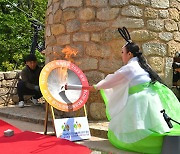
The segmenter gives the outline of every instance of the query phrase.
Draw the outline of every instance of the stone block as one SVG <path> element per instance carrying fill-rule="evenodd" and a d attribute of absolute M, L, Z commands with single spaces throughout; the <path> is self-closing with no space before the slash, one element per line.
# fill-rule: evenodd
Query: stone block
<path fill-rule="evenodd" d="M 68 9 L 68 10 L 63 12 L 63 20 L 65 21 L 75 19 L 76 15 L 75 14 L 75 10 L 73 9 Z"/>
<path fill-rule="evenodd" d="M 178 28 L 180 31 L 180 22 L 178 22 Z"/>
<path fill-rule="evenodd" d="M 45 31 L 45 35 L 48 37 L 52 36 L 51 35 L 51 32 L 50 25 L 46 25 Z"/>
<path fill-rule="evenodd" d="M 166 20 L 165 21 L 165 29 L 168 31 L 174 31 L 178 30 L 178 25 L 174 20 L 168 19 Z"/>
<path fill-rule="evenodd" d="M 149 43 L 144 43 L 142 46 L 143 53 L 145 56 L 154 55 L 165 56 L 167 52 L 167 45 L 163 43 L 155 42 L 147 42 Z"/>
<path fill-rule="evenodd" d="M 88 79 L 90 85 L 96 84 L 97 83 L 101 80 L 105 78 L 105 74 L 101 72 L 97 71 L 87 71 L 89 72 L 85 72 L 85 74 Z"/>
<path fill-rule="evenodd" d="M 53 9 L 52 13 L 55 14 L 57 10 L 61 10 L 59 9 L 60 7 L 60 1 L 56 2 L 53 2 Z"/>
<path fill-rule="evenodd" d="M 159 32 L 164 30 L 164 21 L 162 20 L 156 19 L 158 20 L 148 20 L 147 23 L 147 29 L 150 29 L 148 30 Z"/>
<path fill-rule="evenodd" d="M 105 73 L 112 73 L 119 69 L 122 65 L 122 64 L 121 60 L 118 60 L 114 58 L 109 58 L 111 59 L 100 59 L 99 62 L 99 70 Z"/>
<path fill-rule="evenodd" d="M 151 0 L 151 6 L 155 8 L 168 8 L 170 6 L 169 1 L 170 0 Z"/>
<path fill-rule="evenodd" d="M 164 59 L 161 57 L 152 57 L 148 58 L 148 61 L 149 63 L 152 67 L 157 73 L 163 73 L 164 67 Z"/>
<path fill-rule="evenodd" d="M 115 40 L 121 38 L 121 37 L 117 29 L 108 28 L 102 33 L 101 34 L 101 40 L 104 41 L 110 41 Z"/>
<path fill-rule="evenodd" d="M 121 58 L 122 47 L 125 43 L 125 41 L 119 40 L 114 40 L 108 43 L 110 46 L 112 50 L 112 54 L 116 60 L 120 60 Z"/>
<path fill-rule="evenodd" d="M 168 10 L 159 10 L 159 16 L 164 19 L 167 19 L 169 17 L 169 13 Z"/>
<path fill-rule="evenodd" d="M 160 34 L 159 32 L 159 37 L 160 39 L 165 41 L 169 41 L 173 39 L 173 34 L 170 32 L 161 32 Z"/>
<path fill-rule="evenodd" d="M 127 28 L 143 28 L 144 26 L 144 21 L 142 19 L 130 18 L 119 17 L 112 23 L 112 27 L 117 28 L 125 26 Z"/>
<path fill-rule="evenodd" d="M 52 14 L 53 7 L 51 4 L 47 9 L 46 12 L 46 16 L 48 16 L 51 12 Z"/>
<path fill-rule="evenodd" d="M 52 25 L 54 21 L 53 18 L 54 20 L 53 15 L 52 13 L 48 15 L 50 16 L 47 17 L 47 24 L 51 25 L 51 23 Z"/>
<path fill-rule="evenodd" d="M 91 115 L 93 119 L 98 120 L 102 120 L 106 119 L 105 108 L 105 104 L 103 103 L 91 103 L 90 106 L 90 115 Z"/>
<path fill-rule="evenodd" d="M 111 6 L 123 6 L 127 4 L 129 4 L 128 0 L 110 0 L 109 2 Z"/>
<path fill-rule="evenodd" d="M 82 30 L 85 31 L 92 31 L 93 32 L 100 31 L 108 27 L 110 25 L 106 22 L 85 22 L 87 23 L 83 23 L 82 26 Z"/>
<path fill-rule="evenodd" d="M 56 35 L 54 36 L 59 35 L 65 33 L 65 26 L 62 24 L 53 24 L 52 26 L 51 24 L 51 29 L 52 35 Z"/>
<path fill-rule="evenodd" d="M 74 20 L 68 21 L 66 24 L 66 28 L 67 32 L 72 33 L 70 32 L 75 32 L 79 30 L 81 25 L 79 20 L 75 19 Z"/>
<path fill-rule="evenodd" d="M 108 3 L 108 0 L 86 0 L 86 5 L 88 6 L 101 7 L 106 7 Z"/>
<path fill-rule="evenodd" d="M 65 45 L 70 44 L 70 35 L 61 35 L 57 37 L 57 44 L 60 45 Z"/>
<path fill-rule="evenodd" d="M 126 6 L 122 8 L 122 10 L 121 14 L 125 16 L 138 17 L 142 17 L 143 15 L 143 11 L 140 7 L 131 5 L 127 6 Z"/>
<path fill-rule="evenodd" d="M 2 87 L 9 87 L 7 88 L 11 87 L 14 81 L 15 80 L 10 79 L 12 80 L 2 80 Z"/>
<path fill-rule="evenodd" d="M 85 8 L 79 11 L 79 18 L 82 20 L 91 20 L 95 19 L 95 10 L 92 8 Z"/>
<path fill-rule="evenodd" d="M 58 54 L 62 54 L 62 49 L 64 49 L 60 46 L 53 46 L 51 50 L 51 52 L 57 52 Z"/>
<path fill-rule="evenodd" d="M 63 0 L 61 3 L 62 10 L 63 9 L 70 7 L 81 7 L 83 4 L 83 0 Z"/>
<path fill-rule="evenodd" d="M 57 55 L 56 56 L 53 52 L 51 53 L 50 53 L 46 59 L 46 65 L 49 61 L 50 62 L 54 60 L 58 60 L 63 58 L 61 57 Z"/>
<path fill-rule="evenodd" d="M 151 8 L 145 8 L 144 15 L 146 18 L 150 18 L 154 19 L 158 17 L 158 10 Z"/>
<path fill-rule="evenodd" d="M 62 11 L 63 10 L 58 9 L 60 10 L 56 10 L 58 11 L 54 14 L 54 16 L 53 20 L 55 24 L 57 23 L 61 23 Z"/>
<path fill-rule="evenodd" d="M 2 72 L 0 72 L 0 80 L 1 82 L 4 78 L 4 73 Z"/>
<path fill-rule="evenodd" d="M 172 68 L 173 58 L 171 57 L 166 57 L 165 60 L 165 66 L 164 77 L 164 81 L 170 88 L 172 86 L 173 76 L 173 72 Z"/>
<path fill-rule="evenodd" d="M 101 8 L 103 9 L 99 9 L 97 12 L 97 19 L 102 20 L 112 20 L 116 18 L 118 16 L 119 12 L 119 8 Z"/>
<path fill-rule="evenodd" d="M 48 7 L 52 4 L 53 0 L 48 0 L 48 2 L 47 7 Z"/>
<path fill-rule="evenodd" d="M 48 46 L 45 50 L 45 55 L 47 56 L 53 52 L 53 48 L 50 46 Z"/>
<path fill-rule="evenodd" d="M 90 40 L 90 36 L 89 33 L 79 32 L 80 33 L 75 33 L 73 36 L 73 41 L 76 42 L 88 42 Z"/>
<path fill-rule="evenodd" d="M 172 33 L 174 34 L 174 40 L 178 42 L 180 42 L 180 32 L 179 31 L 177 32 Z"/>
<path fill-rule="evenodd" d="M 101 34 L 97 33 L 92 33 L 91 36 L 91 41 L 98 42 L 102 41 L 101 40 Z"/>
<path fill-rule="evenodd" d="M 87 106 L 88 104 L 88 110 L 90 107 L 90 102 L 93 102 L 104 103 L 102 99 L 102 98 L 101 94 L 97 91 L 95 92 L 91 92 L 89 96 Z"/>
<path fill-rule="evenodd" d="M 52 46 L 57 44 L 57 42 L 56 38 L 52 35 L 50 37 L 46 37 L 46 46 Z"/>
<path fill-rule="evenodd" d="M 93 43 L 90 43 L 86 48 L 86 54 L 90 56 L 103 58 L 107 58 L 111 55 L 111 51 L 109 46 L 105 45 L 101 45 Z"/>
<path fill-rule="evenodd" d="M 177 8 L 180 12 L 180 1 L 178 0 L 171 0 L 170 5 L 171 8 Z"/>
<path fill-rule="evenodd" d="M 177 42 L 173 40 L 172 40 L 168 42 L 168 56 L 170 57 L 174 57 L 176 52 L 180 51 L 180 46 L 179 42 Z"/>
<path fill-rule="evenodd" d="M 150 5 L 150 1 L 148 0 L 130 0 L 130 3 L 133 4 L 142 5 L 149 6 Z"/>
<path fill-rule="evenodd" d="M 84 58 L 86 57 L 82 58 L 78 60 L 80 69 L 84 71 L 91 70 L 96 70 L 98 67 L 98 60 L 94 58 L 88 57 Z"/>
<path fill-rule="evenodd" d="M 151 40 L 157 37 L 157 34 L 154 32 L 153 32 L 146 30 L 138 30 L 130 32 L 130 35 L 133 41 L 139 41 L 141 42 L 144 41 L 142 42 L 146 41 Z"/>
<path fill-rule="evenodd" d="M 0 95 L 2 95 L 7 94 L 8 90 L 8 88 L 6 87 L 1 87 L 0 90 Z"/>
<path fill-rule="evenodd" d="M 8 71 L 10 72 L 4 72 L 4 79 L 7 80 L 11 79 L 15 79 L 17 74 L 18 73 L 14 72 Z"/>
<path fill-rule="evenodd" d="M 53 3 L 59 2 L 59 0 L 53 0 Z"/>
<path fill-rule="evenodd" d="M 175 8 L 171 8 L 167 11 L 169 11 L 169 18 L 176 21 L 179 21 L 179 11 Z"/>

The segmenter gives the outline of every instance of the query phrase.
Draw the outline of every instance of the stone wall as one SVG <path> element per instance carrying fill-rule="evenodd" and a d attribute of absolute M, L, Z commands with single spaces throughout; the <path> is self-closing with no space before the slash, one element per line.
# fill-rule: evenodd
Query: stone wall
<path fill-rule="evenodd" d="M 0 104 L 4 104 L 7 100 L 7 104 L 16 105 L 18 104 L 19 100 L 17 93 L 17 83 L 20 78 L 21 78 L 20 75 L 21 70 L 13 70 L 15 71 L 1 72 L 0 73 Z M 33 96 L 29 95 L 25 95 L 24 98 L 26 105 L 29 103 L 31 103 L 32 105 L 32 103 L 29 99 Z M 43 97 L 37 101 L 39 101 L 39 103 L 43 103 L 45 102 Z M 8 98 L 9 96 L 9 100 Z"/>
<path fill-rule="evenodd" d="M 118 32 L 117 28 L 125 26 L 130 32 L 133 41 L 139 44 L 140 48 L 150 64 L 159 74 L 170 87 L 172 83 L 172 63 L 175 52 L 180 51 L 180 15 L 179 17 L 180 9 L 180 0 L 49 0 L 46 13 L 46 31 L 45 35 L 46 39 L 46 48 L 45 52 L 46 58 L 46 63 L 47 63 L 55 59 L 64 59 L 64 56 L 61 51 L 66 45 L 68 45 L 79 50 L 78 55 L 74 58 L 75 62 L 83 71 L 86 75 L 89 81 L 89 84 L 94 84 L 101 80 L 109 73 L 113 72 L 122 66 L 122 62 L 120 58 L 121 54 L 121 46 L 125 43 Z M 105 107 L 100 95 L 92 92 L 87 104 L 88 108 L 88 115 L 90 119 L 97 119 L 95 120 L 105 119 Z"/>
<path fill-rule="evenodd" d="M 17 84 L 16 80 L 17 82 L 19 78 L 19 72 L 21 71 L 12 71 L 8 72 L 0 72 L 0 97 L 1 95 L 0 100 L 0 104 L 4 104 L 7 98 L 7 94 L 10 94 L 10 98 L 8 102 L 10 104 L 16 104 L 18 102 L 17 89 Z M 10 91 L 10 90 L 12 86 L 13 85 L 14 85 L 12 89 L 12 91 Z"/>

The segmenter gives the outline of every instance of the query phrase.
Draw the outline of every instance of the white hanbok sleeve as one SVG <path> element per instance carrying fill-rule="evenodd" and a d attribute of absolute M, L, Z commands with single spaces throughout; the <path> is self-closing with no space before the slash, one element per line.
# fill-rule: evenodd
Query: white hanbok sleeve
<path fill-rule="evenodd" d="M 125 107 L 128 97 L 129 84 L 132 79 L 134 76 L 133 70 L 131 66 L 126 66 L 128 65 L 124 66 L 113 74 L 111 74 L 107 75 L 105 79 L 101 80 L 97 85 L 95 85 L 98 90 L 103 89 L 104 93 L 103 99 L 105 100 L 106 98 L 106 113 L 108 112 L 109 117 L 107 118 L 110 119 L 117 114 Z"/>
<path fill-rule="evenodd" d="M 112 74 L 107 75 L 105 79 L 101 80 L 98 84 L 97 82 L 97 85 L 95 85 L 97 89 L 97 90 L 104 89 L 109 89 L 125 83 L 130 81 L 134 76 L 134 74 L 131 67 L 129 66 L 124 66 L 122 67 L 118 70 Z"/>

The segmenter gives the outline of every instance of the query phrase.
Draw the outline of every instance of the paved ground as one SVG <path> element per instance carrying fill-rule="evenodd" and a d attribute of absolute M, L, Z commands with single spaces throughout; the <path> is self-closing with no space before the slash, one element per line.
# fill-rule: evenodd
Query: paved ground
<path fill-rule="evenodd" d="M 12 105 L 6 106 L 0 105 L 0 119 L 1 119 L 21 129 L 22 130 L 27 130 L 37 132 L 43 134 L 44 130 L 45 109 L 45 105 L 43 103 L 39 106 L 35 106 L 31 104 L 29 105 L 28 105 L 24 108 L 19 108 L 18 106 Z M 89 122 L 89 125 L 91 132 L 92 137 L 90 139 L 77 142 L 78 143 L 87 146 L 93 150 L 92 154 L 102 154 L 100 153 L 107 154 L 105 153 L 111 154 L 109 153 L 118 154 L 134 154 L 136 153 L 122 151 L 112 146 L 106 138 L 108 122 Z M 54 131 L 53 127 L 51 122 L 49 122 L 48 125 L 48 134 L 52 134 Z M 50 115 L 49 117 L 49 121 L 52 121 L 51 120 Z"/>

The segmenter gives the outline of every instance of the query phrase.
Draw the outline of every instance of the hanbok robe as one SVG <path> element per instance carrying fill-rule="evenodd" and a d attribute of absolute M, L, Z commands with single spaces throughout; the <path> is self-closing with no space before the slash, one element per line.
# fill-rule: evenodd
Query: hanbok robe
<path fill-rule="evenodd" d="M 129 60 L 127 64 L 112 74 L 107 75 L 105 79 L 101 80 L 95 87 L 100 91 L 105 103 L 106 107 L 106 114 L 109 121 L 108 134 L 108 138 L 111 143 L 118 148 L 126 150 L 134 151 L 144 153 L 161 153 L 162 146 L 163 142 L 163 137 L 166 135 L 180 135 L 180 126 L 176 123 L 172 122 L 174 127 L 171 130 L 168 126 L 161 112 L 164 108 L 169 117 L 175 120 L 180 120 L 180 104 L 178 100 L 171 90 L 164 85 L 158 82 L 152 83 L 148 73 L 143 69 L 139 65 L 137 57 L 134 57 Z"/>

